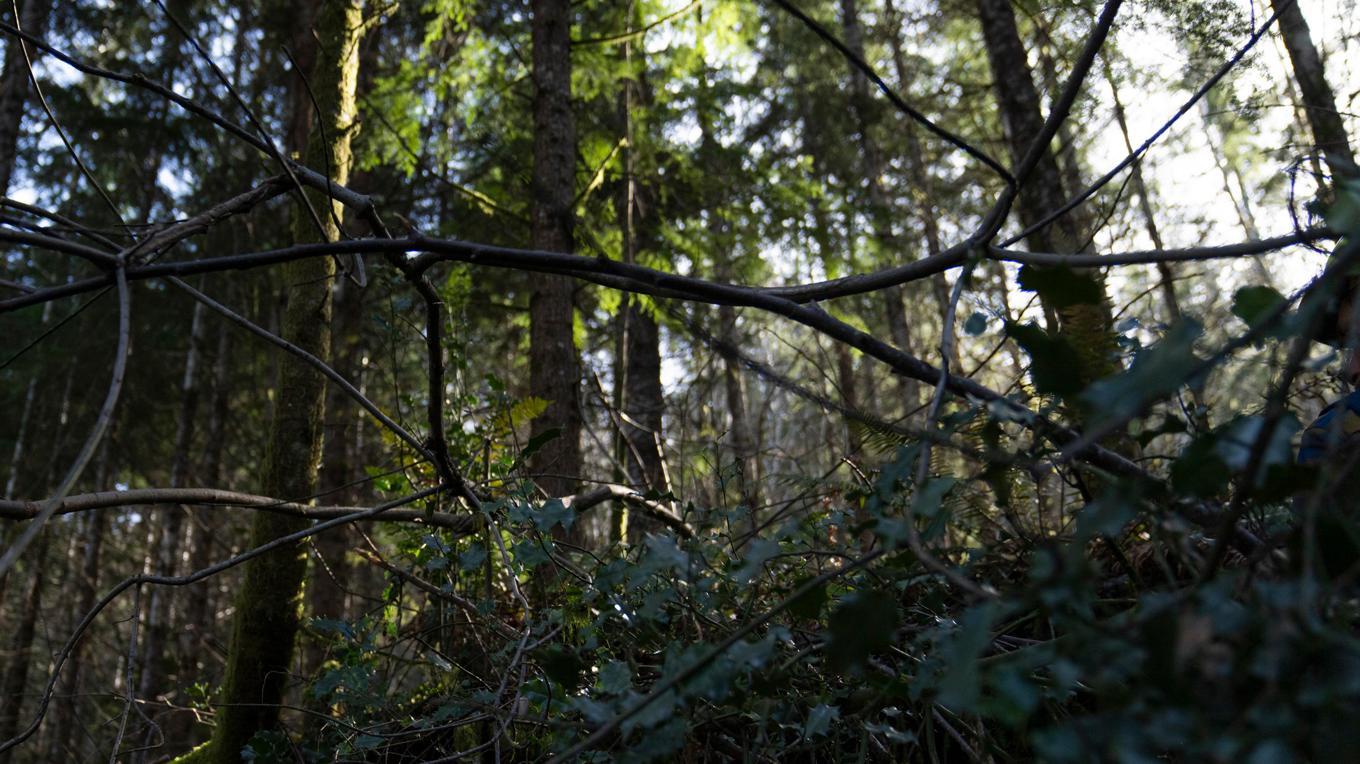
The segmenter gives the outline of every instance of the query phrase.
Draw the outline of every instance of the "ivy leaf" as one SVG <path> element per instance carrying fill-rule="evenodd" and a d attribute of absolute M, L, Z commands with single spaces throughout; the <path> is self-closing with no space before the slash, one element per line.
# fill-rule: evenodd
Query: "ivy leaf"
<path fill-rule="evenodd" d="M 654 727 L 670 719 L 674 711 L 678 698 L 674 691 L 668 690 L 621 724 L 625 735 L 637 728 L 649 728 Z M 627 706 L 631 707 L 644 697 L 636 692 L 630 692 Z"/>
<path fill-rule="evenodd" d="M 1255 327 L 1287 300 L 1276 290 L 1268 286 L 1249 286 L 1236 290 L 1231 311 L 1250 327 Z M 1290 333 L 1289 322 L 1281 322 L 1266 334 L 1277 339 L 1288 337 Z"/>
<path fill-rule="evenodd" d="M 1202 332 L 1198 322 L 1185 321 L 1173 327 L 1161 341 L 1139 353 L 1131 366 L 1126 372 L 1095 381 L 1079 396 L 1091 414 L 1091 423 L 1133 417 L 1147 403 L 1174 392 L 1183 385 L 1193 385 L 1201 381 L 1190 374 L 1200 365 L 1200 358 L 1194 353 L 1193 344 Z"/>
<path fill-rule="evenodd" d="M 600 669 L 598 677 L 598 687 L 601 692 L 610 695 L 619 695 L 629 690 L 631 685 L 631 671 L 627 663 L 611 660 Z"/>
<path fill-rule="evenodd" d="M 743 559 L 744 564 L 733 573 L 733 580 L 740 584 L 746 584 L 756 577 L 766 562 L 780 553 L 780 546 L 778 542 L 767 539 L 756 539 L 747 546 Z"/>
<path fill-rule="evenodd" d="M 1264 417 L 1258 415 L 1238 418 L 1221 428 L 1215 444 L 1215 452 L 1227 467 L 1233 471 L 1241 471 L 1247 468 L 1253 447 L 1262 434 L 1266 421 Z M 1264 447 L 1259 469 L 1263 470 L 1272 466 L 1291 463 L 1293 459 L 1292 438 L 1302 425 L 1292 414 L 1286 414 L 1277 422 Z M 1259 474 L 1252 479 L 1259 482 Z"/>
<path fill-rule="evenodd" d="M 978 659 L 991 642 L 991 628 L 996 616 L 996 608 L 988 604 L 967 610 L 959 619 L 959 627 L 951 640 L 940 650 L 946 669 L 939 683 L 939 702 L 953 710 L 965 713 L 970 712 L 976 705 L 980 697 L 980 680 Z"/>
<path fill-rule="evenodd" d="M 569 529 L 575 520 L 575 512 L 564 505 L 560 498 L 555 497 L 548 500 L 534 515 L 534 522 L 540 531 L 547 531 L 560 524 L 564 529 Z"/>
<path fill-rule="evenodd" d="M 1081 390 L 1081 383 L 1076 371 L 1080 366 L 1080 359 L 1074 348 L 1064 339 L 1050 334 L 1033 323 L 1021 324 L 1009 323 L 1006 328 L 1008 336 L 1015 340 L 1031 357 L 1030 374 L 1036 389 L 1041 393 L 1065 396 L 1076 394 Z"/>
<path fill-rule="evenodd" d="M 833 722 L 840 718 L 840 712 L 838 708 L 825 704 L 819 704 L 811 709 L 803 728 L 802 735 L 804 739 L 827 735 Z"/>
<path fill-rule="evenodd" d="M 894 599 L 882 593 L 873 591 L 864 591 L 853 594 L 846 598 L 830 617 L 830 638 L 827 648 L 828 659 L 833 668 L 844 670 L 862 665 L 871 654 L 890 646 L 898 621 L 897 605 Z"/>
<path fill-rule="evenodd" d="M 1021 268 L 1019 275 L 1019 285 L 1023 290 L 1037 293 L 1046 305 L 1062 308 L 1085 304 L 1099 304 L 1103 298 L 1102 290 L 1098 282 L 1087 275 L 1065 267 L 1041 267 L 1026 265 Z"/>
<path fill-rule="evenodd" d="M 467 571 L 477 569 L 483 564 L 487 557 L 487 551 L 480 543 L 474 543 L 465 551 L 459 555 L 460 566 L 462 570 Z"/>
<path fill-rule="evenodd" d="M 537 656 L 538 661 L 549 678 L 567 690 L 574 690 L 580 686 L 580 680 L 585 667 L 584 662 L 573 652 L 561 647 L 552 647 L 540 651 Z"/>
<path fill-rule="evenodd" d="M 1336 231 L 1344 233 L 1351 233 L 1360 227 L 1360 181 L 1353 179 L 1346 179 L 1336 184 L 1337 189 L 1336 200 L 1325 212 L 1325 219 L 1329 227 Z"/>
<path fill-rule="evenodd" d="M 555 427 L 546 430 L 530 438 L 519 456 L 519 461 L 524 462 L 541 449 L 546 444 L 560 437 L 563 429 Z"/>
<path fill-rule="evenodd" d="M 1203 498 L 1215 496 L 1225 488 L 1231 476 L 1230 470 L 1216 451 L 1216 436 L 1209 434 L 1196 439 L 1185 449 L 1171 466 L 1171 475 L 1172 485 L 1176 491 Z"/>
<path fill-rule="evenodd" d="M 823 584 L 804 593 L 791 602 L 788 608 L 788 612 L 795 617 L 810 620 L 818 618 L 828 599 L 827 587 Z M 795 582 L 793 589 L 798 589 L 808 581 L 811 577 L 805 577 Z"/>

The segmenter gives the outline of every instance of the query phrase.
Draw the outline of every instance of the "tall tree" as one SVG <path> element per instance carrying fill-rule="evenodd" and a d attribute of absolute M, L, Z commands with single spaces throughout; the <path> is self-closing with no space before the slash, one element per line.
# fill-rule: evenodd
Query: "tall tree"
<path fill-rule="evenodd" d="M 301 594 L 307 559 L 299 545 L 253 559 L 245 567 L 244 580 L 237 599 L 232 638 L 220 706 L 208 754 L 215 762 L 236 762 L 255 732 L 275 726 L 299 627 Z M 309 166 L 330 167 L 335 182 L 346 183 L 352 162 L 351 141 L 355 126 L 359 43 L 364 25 L 361 0 L 322 0 L 315 16 L 315 62 L 309 84 L 318 105 L 314 115 L 323 128 L 310 131 L 305 152 Z M 315 494 L 321 449 L 325 378 L 311 367 L 290 360 L 282 369 L 263 480 L 266 494 L 290 499 Z M 321 359 L 329 358 L 334 260 L 325 257 L 302 259 L 283 266 L 282 280 L 289 290 L 280 332 L 285 339 Z M 259 512 L 252 523 L 251 545 L 260 545 L 306 527 L 305 519 Z M 334 221 L 342 211 L 337 201 L 310 191 L 312 206 L 322 211 L 322 239 L 335 240 L 339 234 Z M 295 210 L 292 237 L 299 242 L 319 240 L 312 218 Z M 300 2 L 301 17 L 311 18 L 307 1 Z"/>
<path fill-rule="evenodd" d="M 978 0 L 978 9 L 998 107 L 1013 162 L 1018 164 L 1041 131 L 1044 122 L 1040 101 L 1010 0 Z M 1039 294 L 1052 324 L 1074 349 L 1080 362 L 1076 373 L 1084 385 L 1115 372 L 1119 367 L 1112 316 L 1102 274 L 1094 269 L 1075 271 L 1076 278 L 1090 282 L 1101 298 L 1094 302 L 1055 304 L 1050 295 Z M 1027 228 L 1036 225 L 1065 202 L 1068 193 L 1052 150 L 1045 146 L 1036 167 L 1018 195 L 1017 204 L 1020 221 Z M 1078 215 L 1070 213 L 1025 237 L 1032 250 L 1042 252 L 1077 253 L 1086 248 L 1089 234 Z"/>
<path fill-rule="evenodd" d="M 17 145 L 24 111 L 31 89 L 29 58 L 32 54 L 32 49 L 20 44 L 18 38 L 6 39 L 3 70 L 0 74 L 0 195 L 7 194 L 12 183 Z M 18 25 L 31 34 L 41 38 L 44 34 L 50 10 L 50 0 L 24 0 L 20 7 Z"/>
<path fill-rule="evenodd" d="M 656 318 L 637 296 L 625 296 L 625 305 L 618 316 L 622 362 L 618 367 L 622 376 L 618 403 L 624 418 L 621 429 L 624 448 L 621 455 L 630 485 L 660 491 L 670 491 L 661 444 L 661 433 L 664 405 L 661 377 L 660 330 Z M 656 247 L 655 195 L 650 183 L 643 183 L 639 177 L 641 146 L 651 144 L 639 132 L 635 114 L 645 105 L 643 74 L 646 70 L 645 47 L 626 39 L 619 48 L 626 72 L 618 96 L 619 119 L 623 141 L 621 160 L 623 177 L 618 189 L 616 205 L 622 237 L 622 254 L 625 262 L 636 263 L 639 253 Z M 639 532 L 654 529 L 655 524 L 640 514 L 636 522 L 629 518 L 630 535 L 639 539 Z M 634 28 L 642 28 L 641 3 L 630 0 L 626 17 Z"/>
<path fill-rule="evenodd" d="M 1337 108 L 1332 89 L 1328 83 L 1324 65 L 1312 38 L 1310 30 L 1298 2 L 1294 0 L 1271 0 L 1272 7 L 1279 13 L 1278 25 L 1291 61 L 1317 149 L 1322 152 L 1333 175 L 1340 177 L 1356 177 L 1357 169 L 1341 113 Z"/>
<path fill-rule="evenodd" d="M 532 0 L 532 76 L 534 87 L 533 120 L 532 245 L 539 250 L 573 253 L 576 135 L 571 99 L 571 61 L 570 52 L 571 6 L 568 0 Z M 559 433 L 535 454 L 532 466 L 539 475 L 538 484 L 549 495 L 572 494 L 583 466 L 580 447 L 579 359 L 574 340 L 574 281 L 566 276 L 536 275 L 530 301 L 530 394 L 548 401 L 548 408 L 532 422 L 532 437 L 543 437 L 555 430 Z"/>

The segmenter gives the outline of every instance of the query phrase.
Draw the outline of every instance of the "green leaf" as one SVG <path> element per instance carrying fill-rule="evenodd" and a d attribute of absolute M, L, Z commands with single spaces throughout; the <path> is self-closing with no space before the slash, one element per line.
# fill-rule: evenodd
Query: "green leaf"
<path fill-rule="evenodd" d="M 740 584 L 748 583 L 759 574 L 765 563 L 770 559 L 779 554 L 780 546 L 778 542 L 767 539 L 756 539 L 746 547 L 743 558 L 743 565 L 732 574 L 733 580 Z"/>
<path fill-rule="evenodd" d="M 619 695 L 629 690 L 631 685 L 631 670 L 628 664 L 620 661 L 612 660 L 600 668 L 597 684 L 601 692 L 610 695 Z"/>
<path fill-rule="evenodd" d="M 1037 293 L 1046 305 L 1059 309 L 1084 304 L 1099 304 L 1103 299 L 1103 292 L 1099 283 L 1089 275 L 1077 272 L 1065 267 L 1043 267 L 1026 265 L 1021 268 L 1019 275 L 1019 285 L 1023 290 Z"/>
<path fill-rule="evenodd" d="M 804 739 L 827 735 L 830 730 L 832 723 L 840 718 L 840 712 L 838 708 L 825 704 L 818 704 L 810 710 L 802 731 L 802 735 Z"/>
<path fill-rule="evenodd" d="M 587 665 L 573 652 L 563 647 L 551 647 L 540 651 L 537 656 L 538 661 L 550 679 L 568 690 L 575 690 L 580 686 L 581 676 Z"/>
<path fill-rule="evenodd" d="M 830 616 L 830 638 L 827 648 L 828 659 L 833 668 L 844 670 L 861 666 L 873 652 L 882 650 L 890 645 L 898 622 L 897 602 L 888 595 L 873 591 L 862 591 L 848 596 Z"/>
<path fill-rule="evenodd" d="M 1181 386 L 1197 384 L 1200 380 L 1192 375 L 1200 366 L 1201 360 L 1194 352 L 1193 346 L 1201 331 L 1199 324 L 1192 321 L 1185 321 L 1173 327 L 1161 341 L 1139 353 L 1128 371 L 1108 378 L 1097 380 L 1081 393 L 1080 398 L 1090 412 L 1090 424 L 1133 417 L 1148 403 L 1174 392 Z"/>
<path fill-rule="evenodd" d="M 1007 323 L 1006 333 L 1017 342 L 1031 357 L 1030 374 L 1036 389 L 1041 393 L 1066 396 L 1078 393 L 1081 389 L 1080 379 L 1076 371 L 1080 366 L 1080 357 L 1072 346 L 1063 338 L 1054 336 L 1032 323 L 1023 324 Z"/>
<path fill-rule="evenodd" d="M 1248 326 L 1255 327 L 1268 315 L 1286 301 L 1285 297 L 1276 290 L 1268 286 L 1249 286 L 1238 289 L 1235 293 L 1231 310 L 1233 314 L 1245 322 Z"/>
<path fill-rule="evenodd" d="M 1172 485 L 1177 491 L 1204 498 L 1215 496 L 1225 488 L 1231 476 L 1231 471 L 1216 452 L 1217 436 L 1210 434 L 1196 439 L 1185 449 L 1171 466 L 1171 475 Z"/>
<path fill-rule="evenodd" d="M 520 461 L 526 461 L 548 443 L 560 437 L 563 429 L 556 427 L 545 430 L 530 438 L 519 456 Z"/>
<path fill-rule="evenodd" d="M 281 764 L 292 760 L 292 748 L 287 736 L 280 732 L 268 730 L 262 730 L 255 733 L 240 753 L 241 760 L 255 764 Z"/>
<path fill-rule="evenodd" d="M 828 594 L 825 584 L 815 587 L 801 595 L 791 602 L 787 611 L 796 618 L 811 620 L 819 617 L 823 608 L 828 600 Z M 805 584 L 812 577 L 805 577 L 798 580 L 793 587 L 796 590 Z"/>
<path fill-rule="evenodd" d="M 575 512 L 564 505 L 560 498 L 554 497 L 545 502 L 543 506 L 533 515 L 534 522 L 540 531 L 547 531 L 560 524 L 565 529 L 569 529 L 575 521 Z"/>
<path fill-rule="evenodd" d="M 466 571 L 473 570 L 480 568 L 487 558 L 487 551 L 480 543 L 474 543 L 465 551 L 459 555 L 460 566 L 462 570 Z"/>
<path fill-rule="evenodd" d="M 1348 179 L 1336 184 L 1337 193 L 1335 202 L 1325 211 L 1325 219 L 1329 227 L 1336 231 L 1349 234 L 1354 233 L 1360 226 L 1360 181 L 1353 179 Z"/>
<path fill-rule="evenodd" d="M 1234 472 L 1245 470 L 1250 460 L 1252 450 L 1263 432 L 1266 422 L 1265 417 L 1257 415 L 1238 418 L 1220 428 L 1215 445 L 1215 452 L 1227 467 Z M 1293 462 L 1292 438 L 1302 426 L 1292 414 L 1287 414 L 1277 421 L 1265 444 L 1258 469 L 1263 470 L 1274 465 L 1288 464 Z M 1260 481 L 1260 472 L 1253 480 Z"/>
<path fill-rule="evenodd" d="M 678 698 L 675 692 L 668 690 L 624 722 L 622 728 L 625 735 L 637 728 L 649 728 L 654 727 L 670 719 L 673 714 Z M 635 692 L 629 692 L 627 706 L 630 707 L 645 697 Z"/>
<path fill-rule="evenodd" d="M 958 620 L 958 629 L 940 651 L 946 668 L 939 682 L 939 702 L 953 710 L 964 713 L 971 712 L 980 698 L 980 679 L 978 659 L 991 642 L 991 629 L 998 610 L 990 603 L 967 610 Z"/>

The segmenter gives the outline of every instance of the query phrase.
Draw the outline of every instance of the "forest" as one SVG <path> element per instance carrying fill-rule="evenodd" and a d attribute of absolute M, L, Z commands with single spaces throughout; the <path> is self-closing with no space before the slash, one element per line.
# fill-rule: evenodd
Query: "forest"
<path fill-rule="evenodd" d="M 1341 762 L 1360 755 L 1360 353 L 1360 178 L 1350 141 L 1360 90 L 1360 14 L 1351 0 L 9 0 L 0 14 L 0 764 L 28 762 L 1155 762 Z"/>

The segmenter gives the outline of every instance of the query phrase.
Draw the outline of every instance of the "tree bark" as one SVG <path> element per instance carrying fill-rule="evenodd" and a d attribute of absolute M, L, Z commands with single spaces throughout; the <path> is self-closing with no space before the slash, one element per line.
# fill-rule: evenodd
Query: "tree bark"
<path fill-rule="evenodd" d="M 300 604 L 307 559 L 299 545 L 256 558 L 245 565 L 244 578 L 237 600 L 231 643 L 216 724 L 208 755 L 213 762 L 236 762 L 255 732 L 276 726 L 300 621 Z M 352 159 L 351 140 L 355 130 L 358 47 L 362 29 L 362 3 L 357 0 L 331 0 L 322 3 L 316 18 L 316 59 L 310 83 L 319 107 L 316 115 L 326 129 L 312 131 L 307 142 L 307 164 L 316 167 L 329 166 L 336 183 L 347 182 Z M 325 384 L 324 377 L 312 368 L 290 360 L 282 369 L 263 480 L 264 491 L 275 497 L 306 497 L 315 493 L 320 458 Z M 283 338 L 324 360 L 329 357 L 334 265 L 332 258 L 308 258 L 283 266 L 283 282 L 290 287 L 281 329 Z M 307 527 L 304 519 L 260 512 L 254 519 L 250 545 L 259 545 Z M 339 234 L 332 219 L 343 211 L 337 204 L 323 195 L 309 191 L 314 207 L 321 211 L 325 240 L 335 240 Z M 293 224 L 294 241 L 317 241 L 313 220 L 296 209 Z"/>
<path fill-rule="evenodd" d="M 0 730 L 0 741 L 9 740 L 17 733 L 26 691 L 30 665 L 34 662 L 30 653 L 35 635 L 38 613 L 41 607 L 46 570 L 46 552 L 49 536 L 44 532 L 28 556 L 33 563 L 29 571 L 30 583 L 25 602 L 25 608 L 9 644 L 9 661 L 0 684 Z M 11 759 L 12 749 L 0 754 L 0 764 L 7 764 Z"/>
<path fill-rule="evenodd" d="M 1322 152 L 1334 177 L 1356 177 L 1357 170 L 1344 122 L 1327 79 L 1324 65 L 1312 39 L 1309 27 L 1297 2 L 1276 0 L 1271 0 L 1272 7 L 1279 12 L 1278 27 L 1288 52 L 1303 101 L 1307 118 L 1313 133 L 1315 146 Z"/>
<path fill-rule="evenodd" d="M 617 381 L 616 403 L 623 414 L 620 457 L 627 471 L 625 478 L 629 484 L 643 490 L 670 491 L 661 445 L 662 421 L 664 405 L 661 377 L 660 332 L 656 321 L 637 296 L 625 295 L 625 304 L 620 311 L 619 321 L 622 362 L 618 366 L 622 379 Z M 623 260 L 634 264 L 639 253 L 655 246 L 655 222 L 648 185 L 639 182 L 637 175 L 638 148 L 633 112 L 645 99 L 640 78 L 630 77 L 622 81 L 619 96 L 620 125 L 625 143 L 622 155 L 623 176 L 618 193 L 617 206 L 620 226 L 623 233 Z M 660 529 L 655 521 L 621 506 L 615 510 L 616 515 L 627 513 L 628 536 L 638 541 L 647 532 Z M 626 65 L 637 61 L 632 41 L 621 44 L 621 55 Z M 639 3 L 631 2 L 628 15 L 632 26 L 642 27 Z"/>
<path fill-rule="evenodd" d="M 7 37 L 5 45 L 3 73 L 0 73 L 0 195 L 7 195 L 11 187 L 24 111 L 31 89 L 29 70 L 23 47 L 17 44 L 17 38 Z M 44 36 L 50 9 L 50 0 L 23 0 L 20 11 L 20 26 L 26 31 L 40 38 Z M 29 55 L 33 57 L 35 50 L 29 46 Z"/>
<path fill-rule="evenodd" d="M 1160 250 L 1164 248 L 1163 242 L 1153 209 L 1149 191 L 1142 172 L 1140 159 L 1131 166 L 1131 182 L 1138 199 L 1138 208 L 1143 220 L 1145 230 L 1154 248 Z M 1156 267 L 1168 323 L 1181 321 L 1182 311 L 1174 285 L 1175 277 L 1174 265 L 1166 262 L 1157 262 Z M 1134 150 L 1123 105 L 1119 95 L 1119 88 L 1108 60 L 1104 60 L 1104 73 L 1111 90 L 1115 118 L 1126 150 L 1130 153 Z"/>
<path fill-rule="evenodd" d="M 571 101 L 571 71 L 570 48 L 571 10 L 568 0 L 532 0 L 532 76 L 535 87 L 533 109 L 534 144 L 531 223 L 533 247 L 542 250 L 569 253 L 574 251 L 575 125 Z M 582 469 L 580 443 L 579 360 L 574 341 L 573 280 L 562 275 L 536 275 L 530 301 L 530 395 L 548 401 L 548 408 L 531 423 L 533 438 L 555 429 L 560 432 L 531 458 L 539 487 L 549 495 L 561 496 L 573 493 Z"/>
<path fill-rule="evenodd" d="M 181 398 L 170 478 L 170 487 L 184 487 L 188 477 L 197 415 L 199 392 L 197 371 L 204 337 L 204 305 L 195 301 L 192 311 L 190 341 L 186 354 L 180 389 Z M 180 662 L 166 654 L 167 649 L 173 651 L 173 645 L 168 637 L 170 633 L 170 602 L 173 590 L 163 587 L 150 587 L 148 599 L 145 639 L 140 650 L 144 660 L 138 693 L 141 698 L 153 698 L 155 693 L 166 692 L 167 668 Z M 150 572 L 162 575 L 177 575 L 186 508 L 176 507 L 160 514 L 157 518 L 161 524 L 156 545 L 147 551 Z"/>

